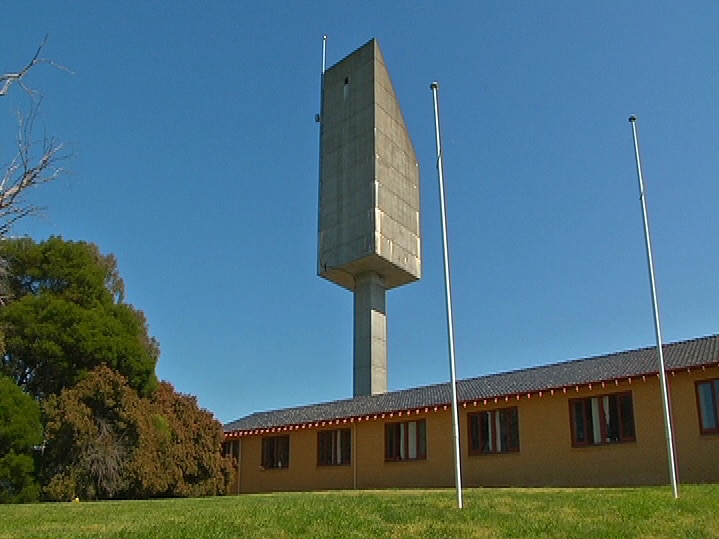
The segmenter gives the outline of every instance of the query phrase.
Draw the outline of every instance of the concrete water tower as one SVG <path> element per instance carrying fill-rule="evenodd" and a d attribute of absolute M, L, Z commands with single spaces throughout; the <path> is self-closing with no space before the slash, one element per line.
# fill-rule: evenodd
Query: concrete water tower
<path fill-rule="evenodd" d="M 327 70 L 323 78 L 322 111 L 320 117 L 320 162 L 318 275 L 354 292 L 354 396 L 387 392 L 387 327 L 385 301 L 387 290 L 418 280 L 421 276 L 419 166 L 390 77 L 377 41 L 373 39 Z"/>

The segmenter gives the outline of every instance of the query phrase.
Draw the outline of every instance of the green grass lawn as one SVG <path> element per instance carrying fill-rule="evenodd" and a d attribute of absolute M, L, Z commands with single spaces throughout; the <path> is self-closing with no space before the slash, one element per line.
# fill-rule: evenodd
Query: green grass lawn
<path fill-rule="evenodd" d="M 602 489 L 471 489 L 465 491 L 465 510 L 457 510 L 454 490 L 368 491 L 250 495 L 197 499 L 65 503 L 0 506 L 0 539 L 51 538 L 185 538 L 189 539 L 268 538 L 486 538 L 719 538 L 719 485 L 682 486 L 680 500 L 673 500 L 670 488 Z"/>

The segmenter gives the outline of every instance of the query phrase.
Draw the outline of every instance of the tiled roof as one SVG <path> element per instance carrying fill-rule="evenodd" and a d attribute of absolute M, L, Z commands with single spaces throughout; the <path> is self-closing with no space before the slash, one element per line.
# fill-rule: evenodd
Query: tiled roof
<path fill-rule="evenodd" d="M 645 348 L 507 372 L 458 381 L 458 400 L 462 402 L 519 396 L 545 391 L 652 375 L 659 372 L 656 346 Z M 399 411 L 431 408 L 448 405 L 451 401 L 450 383 L 434 385 L 299 407 L 256 413 L 226 424 L 224 428 L 226 433 L 244 432 L 369 416 Z M 677 371 L 719 364 L 719 334 L 705 337 L 663 345 L 665 366 L 668 371 Z"/>

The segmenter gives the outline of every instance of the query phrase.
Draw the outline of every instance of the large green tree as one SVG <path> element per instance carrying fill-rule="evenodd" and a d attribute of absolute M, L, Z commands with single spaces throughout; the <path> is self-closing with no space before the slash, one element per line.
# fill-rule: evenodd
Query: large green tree
<path fill-rule="evenodd" d="M 35 464 L 33 456 L 34 447 L 42 442 L 42 428 L 39 404 L 26 394 L 8 377 L 0 375 L 0 503 L 11 503 L 33 501 L 37 499 L 39 492 L 39 486 L 35 479 Z"/>
<path fill-rule="evenodd" d="M 127 377 L 129 384 L 143 395 L 149 395 L 157 385 L 155 368 L 159 355 L 159 346 L 156 340 L 148 335 L 147 322 L 142 312 L 123 302 L 124 285 L 119 275 L 115 258 L 111 255 L 103 255 L 93 243 L 66 241 L 59 237 L 53 237 L 39 244 L 28 238 L 0 241 L 0 260 L 5 261 L 7 272 L 7 305 L 0 310 L 0 327 L 4 335 L 4 353 L 0 366 L 0 371 L 10 377 L 31 395 L 43 399 L 75 384 L 97 365 L 106 364 Z"/>
<path fill-rule="evenodd" d="M 46 423 L 40 473 L 47 497 L 60 500 L 79 496 L 86 499 L 134 498 L 225 494 L 232 472 L 228 462 L 221 457 L 222 425 L 208 412 L 199 408 L 194 397 L 177 393 L 169 383 L 158 383 L 155 372 L 160 347 L 149 335 L 144 315 L 123 301 L 124 287 L 113 255 L 103 255 L 94 244 L 52 238 L 38 244 L 29 239 L 0 241 L 0 257 L 7 269 L 6 292 L 0 312 L 0 330 L 4 336 L 0 372 L 10 377 L 17 392 L 29 394 L 44 405 Z"/>

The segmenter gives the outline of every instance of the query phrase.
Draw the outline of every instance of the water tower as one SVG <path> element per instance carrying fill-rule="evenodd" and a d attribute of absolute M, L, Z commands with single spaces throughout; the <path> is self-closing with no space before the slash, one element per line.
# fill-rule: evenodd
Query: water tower
<path fill-rule="evenodd" d="M 377 41 L 373 39 L 327 70 L 324 75 L 322 107 L 320 118 L 320 162 L 318 275 L 354 292 L 354 396 L 387 392 L 387 348 L 386 291 L 421 278 L 419 166 L 390 77 Z"/>

